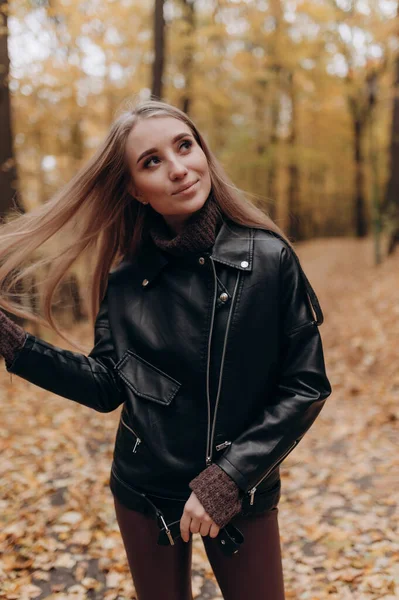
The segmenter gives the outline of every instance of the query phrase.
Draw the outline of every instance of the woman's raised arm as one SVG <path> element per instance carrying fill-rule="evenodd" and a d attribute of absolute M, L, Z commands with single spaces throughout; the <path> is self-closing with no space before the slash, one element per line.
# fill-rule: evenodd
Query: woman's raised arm
<path fill-rule="evenodd" d="M 57 347 L 25 331 L 0 311 L 0 354 L 5 358 L 7 371 L 16 374 L 40 387 L 101 412 L 111 412 L 123 402 L 123 395 L 118 385 L 114 370 L 116 359 L 108 319 L 107 301 L 105 296 L 95 322 L 94 346 L 88 356 Z"/>

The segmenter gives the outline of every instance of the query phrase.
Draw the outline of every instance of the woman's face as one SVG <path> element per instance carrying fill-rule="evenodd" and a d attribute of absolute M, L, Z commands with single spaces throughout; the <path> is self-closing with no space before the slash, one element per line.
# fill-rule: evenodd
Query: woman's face
<path fill-rule="evenodd" d="M 156 117 L 139 121 L 134 127 L 127 138 L 126 154 L 130 172 L 132 176 L 131 194 L 140 201 L 148 202 L 154 210 L 162 215 L 170 228 L 177 234 L 182 229 L 186 220 L 203 206 L 211 190 L 211 180 L 206 156 L 196 141 L 188 125 L 172 117 Z M 179 191 L 191 184 L 195 184 L 185 191 Z"/>

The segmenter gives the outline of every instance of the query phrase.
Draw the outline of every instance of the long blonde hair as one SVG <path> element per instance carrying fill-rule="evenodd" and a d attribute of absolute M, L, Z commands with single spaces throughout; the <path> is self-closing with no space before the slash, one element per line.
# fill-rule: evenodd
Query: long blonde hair
<path fill-rule="evenodd" d="M 279 235 L 292 247 L 290 242 L 273 220 L 248 200 L 244 192 L 234 185 L 192 121 L 184 112 L 162 101 L 138 101 L 115 119 L 105 139 L 92 157 L 62 189 L 44 204 L 24 214 L 12 213 L 9 221 L 0 226 L 0 306 L 13 314 L 49 326 L 64 339 L 80 349 L 78 345 L 62 332 L 53 315 L 54 299 L 61 283 L 66 280 L 72 266 L 83 261 L 88 294 L 90 319 L 93 324 L 106 289 L 109 271 L 127 255 L 131 257 L 140 250 L 146 228 L 146 207 L 130 195 L 128 188 L 131 176 L 126 163 L 125 148 L 127 138 L 134 125 L 141 119 L 169 116 L 179 120 L 188 125 L 207 158 L 213 195 L 224 216 L 239 224 L 271 230 Z M 39 310 L 37 315 L 16 300 L 25 294 L 18 292 L 23 282 L 34 281 L 39 302 Z"/>

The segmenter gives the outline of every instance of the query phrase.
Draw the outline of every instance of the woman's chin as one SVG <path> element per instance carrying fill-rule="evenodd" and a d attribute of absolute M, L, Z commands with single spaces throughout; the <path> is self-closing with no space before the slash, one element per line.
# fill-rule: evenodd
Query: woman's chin
<path fill-rule="evenodd" d="M 201 195 L 199 194 L 194 197 L 189 199 L 188 198 L 184 199 L 179 203 L 178 208 L 178 213 L 181 215 L 189 215 L 199 211 L 204 205 L 207 199 L 207 196 Z"/>

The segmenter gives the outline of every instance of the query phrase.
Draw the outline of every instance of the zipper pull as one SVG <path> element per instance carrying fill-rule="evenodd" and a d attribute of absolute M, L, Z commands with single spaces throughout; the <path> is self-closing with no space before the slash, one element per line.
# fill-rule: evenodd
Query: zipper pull
<path fill-rule="evenodd" d="M 172 546 L 175 545 L 173 538 L 169 529 L 168 527 L 166 530 L 166 533 L 168 537 L 169 541 Z"/>
<path fill-rule="evenodd" d="M 206 465 L 209 466 L 212 464 L 212 460 L 211 456 L 208 456 L 206 459 Z"/>
<path fill-rule="evenodd" d="M 255 487 L 252 488 L 249 493 L 250 495 L 250 505 L 252 506 L 254 503 L 254 499 L 255 493 L 257 489 L 256 485 Z"/>
<path fill-rule="evenodd" d="M 219 451 L 231 445 L 231 441 L 226 441 L 220 444 L 216 445 L 216 450 Z"/>
<path fill-rule="evenodd" d="M 172 535 L 168 526 L 161 512 L 158 512 L 158 515 L 164 526 L 165 532 L 168 538 L 171 545 L 175 545 Z"/>
<path fill-rule="evenodd" d="M 137 437 L 136 441 L 133 448 L 132 452 L 135 453 L 137 452 L 137 449 L 140 443 L 141 443 L 141 439 Z"/>

